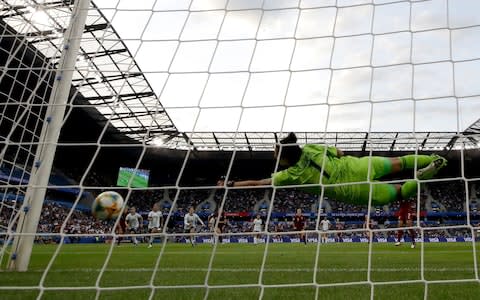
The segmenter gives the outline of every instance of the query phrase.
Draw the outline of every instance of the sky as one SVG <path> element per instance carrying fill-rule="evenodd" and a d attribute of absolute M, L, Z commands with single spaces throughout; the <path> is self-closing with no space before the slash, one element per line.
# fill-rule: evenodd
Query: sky
<path fill-rule="evenodd" d="M 359 131 L 462 131 L 480 117 L 480 0 L 439 0 L 417 1 L 369 0 L 263 0 L 95 0 L 95 4 L 100 7 L 129 49 L 179 131 Z"/>

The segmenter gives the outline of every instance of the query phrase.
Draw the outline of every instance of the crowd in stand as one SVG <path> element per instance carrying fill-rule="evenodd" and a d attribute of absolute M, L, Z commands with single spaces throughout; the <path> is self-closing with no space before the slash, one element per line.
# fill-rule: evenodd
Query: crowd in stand
<path fill-rule="evenodd" d="M 318 202 L 318 197 L 308 194 L 304 192 L 292 189 L 277 189 L 276 194 L 275 192 L 274 209 L 275 211 L 284 212 L 290 212 L 294 211 L 298 208 L 302 208 L 302 211 L 307 211 L 316 210 L 315 204 Z"/>
<path fill-rule="evenodd" d="M 128 205 L 136 207 L 144 216 L 144 220 L 148 220 L 145 215 L 151 208 L 153 203 L 161 202 L 166 199 L 169 206 L 161 207 L 166 217 L 170 211 L 172 204 L 174 217 L 170 217 L 169 232 L 183 232 L 183 216 L 190 206 L 194 206 L 204 220 L 216 208 L 208 205 L 202 206 L 205 202 L 211 201 L 218 207 L 224 200 L 224 211 L 229 213 L 240 212 L 248 212 L 251 218 L 257 212 L 263 212 L 261 217 L 266 218 L 272 193 L 272 189 L 255 189 L 229 190 L 226 197 L 223 189 L 214 190 L 204 189 L 181 190 L 177 196 L 177 191 L 173 189 L 167 190 L 157 189 L 155 190 L 137 190 L 130 193 Z M 280 218 L 271 218 L 268 230 L 274 232 L 286 232 L 292 229 L 291 213 L 300 207 L 305 213 L 317 212 L 318 197 L 294 189 L 276 189 L 272 211 L 284 216 Z M 428 196 L 425 192 L 421 194 L 422 203 L 428 198 L 436 201 L 445 207 L 447 211 L 464 212 L 465 192 L 465 185 L 460 182 L 447 182 L 428 184 Z M 113 222 L 95 220 L 89 213 L 74 210 L 64 226 L 64 232 L 70 234 L 84 234 L 99 235 L 103 233 L 112 231 Z M 44 203 L 38 228 L 38 232 L 45 233 L 58 233 L 71 209 L 51 200 Z M 0 205 L 0 231 L 5 231 L 9 223 L 19 208 L 20 202 L 16 203 L 4 197 Z M 330 211 L 337 213 L 366 213 L 366 207 L 356 206 L 327 199 Z M 234 233 L 252 231 L 251 219 L 245 218 L 230 218 L 226 230 Z M 331 217 L 332 229 L 357 229 L 363 227 L 363 218 L 359 216 L 355 219 L 341 220 Z M 380 237 L 386 237 L 393 236 L 396 223 L 395 218 L 374 220 L 374 229 L 393 229 L 376 234 Z M 429 236 L 440 237 L 452 237 L 470 234 L 468 229 L 444 229 L 427 232 Z M 421 226 L 433 227 L 448 224 L 455 221 L 444 219 L 436 219 L 434 222 L 425 223 Z M 315 229 L 317 220 L 314 216 L 307 220 L 307 229 Z M 344 232 L 343 237 L 363 236 L 362 232 Z M 398 203 L 393 203 L 387 210 L 394 211 L 398 210 Z M 375 214 L 384 210 L 384 208 L 374 208 L 370 211 Z M 466 223 L 459 219 L 459 224 Z M 425 209 L 423 204 L 421 210 Z"/>
<path fill-rule="evenodd" d="M 246 189 L 244 190 L 229 190 L 226 197 L 225 196 L 224 210 L 233 212 L 240 211 L 255 211 L 255 205 L 260 201 L 264 199 L 266 189 Z M 224 197 L 224 190 L 217 190 L 215 194 L 215 201 L 220 204 Z"/>
<path fill-rule="evenodd" d="M 451 182 L 443 182 L 437 183 L 433 182 L 429 184 L 429 189 L 433 198 L 439 202 L 444 205 L 447 211 L 463 211 L 466 201 L 465 184 L 461 181 L 455 181 Z"/>
<path fill-rule="evenodd" d="M 39 233 L 59 233 L 66 219 L 67 221 L 64 228 L 64 233 L 69 234 L 84 234 L 99 235 L 107 232 L 111 232 L 113 223 L 112 221 L 103 221 L 95 219 L 91 214 L 85 213 L 78 210 L 73 210 L 68 220 L 67 217 L 71 210 L 70 208 L 63 206 L 52 201 L 48 201 L 43 205 L 37 231 Z M 18 219 L 17 215 L 21 204 L 5 199 L 0 207 L 0 231 L 6 231 L 10 223 L 14 220 Z M 51 240 L 53 238 L 46 236 L 44 237 L 37 237 L 43 241 Z M 14 221 L 12 228 L 13 232 L 16 228 Z M 80 239 L 76 237 L 72 239 Z"/>

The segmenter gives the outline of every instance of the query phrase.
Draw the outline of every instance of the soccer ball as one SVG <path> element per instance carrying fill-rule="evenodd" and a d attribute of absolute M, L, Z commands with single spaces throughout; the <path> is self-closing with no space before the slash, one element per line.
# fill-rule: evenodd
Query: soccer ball
<path fill-rule="evenodd" d="M 121 195 L 116 192 L 112 191 L 106 191 L 97 196 L 92 205 L 92 213 L 94 217 L 103 220 L 107 219 L 116 218 L 120 213 L 123 207 L 124 201 Z"/>

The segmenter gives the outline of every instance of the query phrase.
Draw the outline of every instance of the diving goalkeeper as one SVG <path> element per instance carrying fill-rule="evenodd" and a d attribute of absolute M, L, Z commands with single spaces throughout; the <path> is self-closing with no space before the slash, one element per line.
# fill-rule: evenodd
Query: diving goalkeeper
<path fill-rule="evenodd" d="M 225 183 L 222 179 L 216 184 L 220 186 L 226 185 L 235 187 L 272 185 L 276 186 L 307 185 L 300 189 L 319 195 L 321 190 L 320 180 L 325 189 L 325 196 L 344 202 L 360 205 L 368 205 L 371 186 L 372 190 L 372 205 L 384 205 L 400 199 L 407 199 L 416 195 L 418 187 L 416 180 L 408 180 L 402 184 L 381 183 L 379 180 L 387 175 L 394 174 L 406 170 L 415 168 L 415 161 L 417 165 L 417 178 L 422 180 L 429 179 L 435 176 L 439 170 L 447 165 L 447 159 L 437 155 L 407 155 L 399 157 L 384 157 L 374 156 L 361 157 L 345 156 L 342 151 L 334 147 L 316 144 L 307 144 L 302 148 L 295 144 L 297 140 L 295 133 L 291 133 L 281 141 L 283 150 L 277 146 L 275 150 L 275 158 L 279 158 L 279 164 L 287 169 L 274 173 L 271 178 L 259 180 L 229 181 Z M 374 182 L 370 186 L 368 182 Z M 371 165 L 369 173 L 369 162 Z"/>

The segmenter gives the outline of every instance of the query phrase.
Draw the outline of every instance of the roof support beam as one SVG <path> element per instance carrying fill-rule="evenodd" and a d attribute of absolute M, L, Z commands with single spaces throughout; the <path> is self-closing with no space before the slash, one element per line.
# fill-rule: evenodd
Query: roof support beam
<path fill-rule="evenodd" d="M 107 50 L 101 50 L 97 52 L 84 52 L 83 55 L 85 58 L 86 59 L 91 59 L 101 57 L 114 55 L 123 53 L 127 52 L 127 49 L 125 48 L 121 48 L 123 49 Z M 59 58 L 59 56 L 55 57 L 53 58 Z"/>
<path fill-rule="evenodd" d="M 428 133 L 427 134 L 421 145 L 422 150 L 425 146 L 430 135 L 430 132 Z"/>
<path fill-rule="evenodd" d="M 220 145 L 219 141 L 214 132 L 212 133 L 213 135 L 213 139 L 214 137 L 215 142 L 219 148 L 220 150 Z"/>
<path fill-rule="evenodd" d="M 362 147 L 362 152 L 365 152 L 366 150 L 366 148 L 369 136 L 369 133 L 367 132 L 364 138 L 364 141 Z"/>
<path fill-rule="evenodd" d="M 447 144 L 445 147 L 445 151 L 446 150 L 450 151 L 454 146 L 459 137 L 460 136 L 454 136 Z"/>
<path fill-rule="evenodd" d="M 397 132 L 393 141 L 390 147 L 390 151 L 393 151 L 397 141 L 399 133 Z"/>
<path fill-rule="evenodd" d="M 100 24 L 93 24 L 85 26 L 85 28 L 84 33 L 88 33 L 90 32 L 103 30 L 109 27 L 109 24 L 107 23 L 102 23 Z"/>
<path fill-rule="evenodd" d="M 80 82 L 85 83 L 89 85 L 97 84 L 105 82 L 111 82 L 124 79 L 130 78 L 139 77 L 143 76 L 143 74 L 139 72 L 133 72 L 131 73 L 124 73 L 117 75 L 112 75 L 102 76 L 100 81 L 99 82 L 97 78 L 90 77 L 86 78 L 79 78 L 71 81 L 79 83 Z M 77 86 L 79 85 L 75 85 L 73 86 Z"/>
<path fill-rule="evenodd" d="M 112 128 L 117 129 L 123 134 L 145 134 L 148 132 L 151 134 L 159 134 L 177 132 L 175 129 L 170 126 L 158 126 L 158 128 L 151 128 L 149 129 L 144 127 L 138 126 L 129 126 L 125 127 L 114 127 Z M 122 129 L 128 129 L 128 131 L 122 131 Z"/>
<path fill-rule="evenodd" d="M 147 111 L 139 113 L 129 112 L 116 112 L 112 115 L 116 116 L 109 119 L 111 120 L 118 120 L 129 119 L 133 118 L 138 119 L 138 117 L 151 116 L 157 112 L 155 111 Z"/>
<path fill-rule="evenodd" d="M 475 138 L 471 136 L 468 136 L 467 139 L 472 143 L 475 145 L 479 144 L 478 143 L 478 140 Z"/>
<path fill-rule="evenodd" d="M 480 133 L 480 119 L 478 119 L 478 120 L 471 124 L 468 128 L 464 130 L 464 134 L 476 134 Z"/>
<path fill-rule="evenodd" d="M 101 104 L 114 104 L 120 102 L 124 102 L 142 98 L 155 96 L 155 93 L 151 92 L 143 92 L 141 93 L 132 93 L 116 95 L 102 96 L 98 96 L 86 97 L 83 99 L 90 101 L 102 100 L 109 99 L 113 96 L 114 96 L 120 99 L 119 100 L 107 101 L 105 101 Z"/>
<path fill-rule="evenodd" d="M 26 14 L 26 11 L 23 11 L 16 9 L 13 10 L 15 11 L 8 14 L 4 14 L 0 16 L 2 18 L 0 19 L 5 19 L 13 17 L 20 16 Z M 4 8 L 0 11 L 9 11 L 9 9 L 5 8 Z"/>
<path fill-rule="evenodd" d="M 248 147 L 249 151 L 252 152 L 252 148 L 246 132 L 245 131 L 244 136 L 245 137 Z"/>

